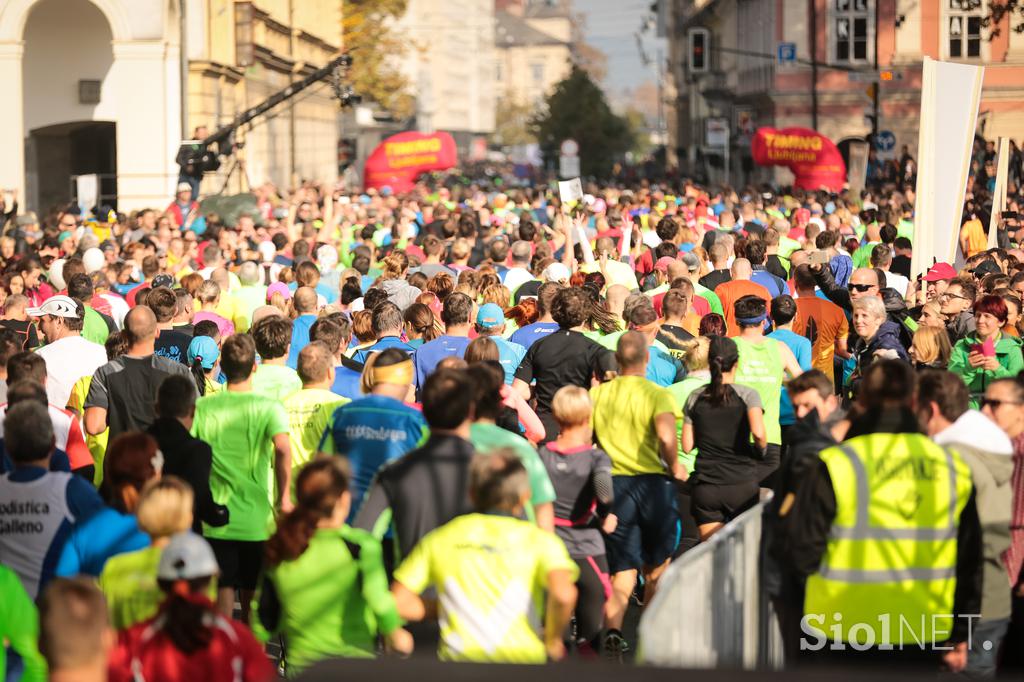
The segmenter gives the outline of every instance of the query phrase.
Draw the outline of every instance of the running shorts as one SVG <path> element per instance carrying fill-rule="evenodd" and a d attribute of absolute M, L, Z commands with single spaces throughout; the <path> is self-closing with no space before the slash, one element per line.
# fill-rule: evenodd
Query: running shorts
<path fill-rule="evenodd" d="M 606 549 L 610 573 L 614 574 L 626 570 L 658 566 L 671 556 L 678 542 L 679 536 L 673 481 L 659 473 L 634 476 L 613 476 L 614 503 L 612 512 L 619 518 L 615 532 L 606 537 Z"/>
<path fill-rule="evenodd" d="M 714 523 L 725 523 L 757 503 L 759 495 L 759 485 L 755 480 L 736 484 L 723 485 L 701 482 L 697 482 L 691 486 L 691 506 L 694 517 L 699 525 Z"/>
<path fill-rule="evenodd" d="M 220 575 L 217 582 L 219 587 L 229 587 L 245 590 L 254 590 L 257 585 L 258 579 L 263 562 L 263 541 L 248 541 L 207 538 L 217 560 L 220 570 Z"/>

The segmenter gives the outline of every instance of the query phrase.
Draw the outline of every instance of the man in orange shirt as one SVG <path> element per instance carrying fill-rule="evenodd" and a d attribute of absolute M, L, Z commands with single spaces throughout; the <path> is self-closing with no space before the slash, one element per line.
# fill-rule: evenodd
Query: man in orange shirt
<path fill-rule="evenodd" d="M 985 229 L 981 221 L 976 214 L 972 212 L 969 219 L 963 225 L 959 234 L 959 242 L 961 250 L 965 258 L 969 258 L 987 249 L 987 237 Z"/>
<path fill-rule="evenodd" d="M 794 332 L 810 340 L 812 344 L 812 366 L 821 371 L 835 384 L 834 371 L 834 357 L 837 352 L 842 357 L 848 357 L 847 344 L 849 325 L 844 311 L 837 305 L 816 295 L 814 277 L 808 265 L 802 264 L 794 269 L 794 281 L 798 295 L 796 301 L 797 311 L 792 328 Z"/>
<path fill-rule="evenodd" d="M 745 295 L 753 295 L 763 299 L 768 307 L 772 297 L 767 289 L 751 280 L 753 270 L 750 261 L 744 258 L 737 258 L 733 263 L 731 270 L 732 280 L 717 285 L 715 292 L 720 299 L 727 324 L 727 332 L 729 336 L 739 335 L 740 329 L 736 321 L 734 303 Z"/>

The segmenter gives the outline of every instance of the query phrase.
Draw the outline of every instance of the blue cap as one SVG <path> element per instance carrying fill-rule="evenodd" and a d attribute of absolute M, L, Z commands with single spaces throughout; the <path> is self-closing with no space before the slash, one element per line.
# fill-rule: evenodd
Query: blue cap
<path fill-rule="evenodd" d="M 492 303 L 488 303 L 480 307 L 477 315 L 476 322 L 480 327 L 489 329 L 503 325 L 505 322 L 504 314 L 501 308 L 496 304 Z"/>
<path fill-rule="evenodd" d="M 200 360 L 203 370 L 211 370 L 216 364 L 219 358 L 220 352 L 216 342 L 210 337 L 206 336 L 197 336 L 192 339 L 189 345 L 187 353 L 187 361 L 189 366 L 193 365 L 196 360 Z"/>

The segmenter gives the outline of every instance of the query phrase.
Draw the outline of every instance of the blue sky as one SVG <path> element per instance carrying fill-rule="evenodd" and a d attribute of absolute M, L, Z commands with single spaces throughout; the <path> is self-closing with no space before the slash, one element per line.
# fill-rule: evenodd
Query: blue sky
<path fill-rule="evenodd" d="M 585 15 L 587 41 L 606 54 L 608 61 L 607 76 L 603 84 L 610 98 L 617 99 L 625 88 L 634 86 L 643 81 L 654 81 L 653 66 L 644 67 L 634 36 L 639 29 L 643 18 L 648 12 L 653 0 L 573 0 L 573 11 Z M 653 30 L 648 32 L 649 37 L 645 42 L 645 49 L 650 57 L 654 59 L 659 41 L 653 39 Z"/>

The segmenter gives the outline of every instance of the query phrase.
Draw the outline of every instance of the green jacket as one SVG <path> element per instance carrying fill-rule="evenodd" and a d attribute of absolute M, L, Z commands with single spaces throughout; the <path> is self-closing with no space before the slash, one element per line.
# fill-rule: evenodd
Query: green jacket
<path fill-rule="evenodd" d="M 21 682 L 44 682 L 47 678 L 47 666 L 37 647 L 37 643 L 39 627 L 37 610 L 24 588 L 18 576 L 6 566 L 0 565 L 0 675 L 6 670 L 6 647 L 21 655 L 24 665 L 23 673 L 20 678 Z"/>
<path fill-rule="evenodd" d="M 989 370 L 971 367 L 968 361 L 971 346 L 980 343 L 976 336 L 970 336 L 962 339 L 955 344 L 951 354 L 948 369 L 962 378 L 971 393 L 971 408 L 977 409 L 981 398 L 989 383 L 997 379 L 1006 378 L 1013 378 L 1024 369 L 1024 356 L 1022 356 L 1020 342 L 1010 337 L 1001 334 L 995 346 L 999 369 Z"/>

